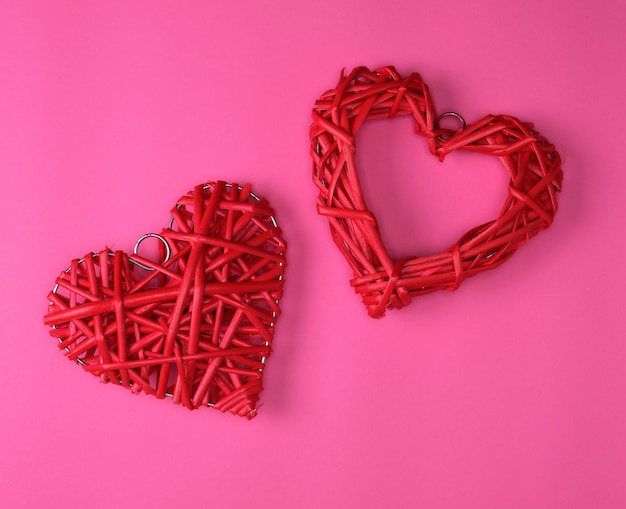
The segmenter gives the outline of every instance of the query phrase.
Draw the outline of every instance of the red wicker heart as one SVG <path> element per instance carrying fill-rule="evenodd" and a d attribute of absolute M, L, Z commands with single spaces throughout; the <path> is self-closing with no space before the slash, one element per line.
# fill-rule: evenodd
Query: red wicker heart
<path fill-rule="evenodd" d="M 286 245 L 268 202 L 252 193 L 251 187 L 219 182 L 199 186 L 179 200 L 172 210 L 171 225 L 160 233 L 162 263 L 155 263 L 141 257 L 107 249 L 72 261 L 70 267 L 57 278 L 55 289 L 49 294 L 50 307 L 44 319 L 66 356 L 105 382 L 112 382 L 137 392 L 144 392 L 160 398 L 167 396 L 191 409 L 204 405 L 250 418 L 254 417 L 261 389 L 265 359 L 270 354 L 275 324 L 280 314 L 279 301 L 282 295 Z"/>
<path fill-rule="evenodd" d="M 465 278 L 498 266 L 510 258 L 517 249 L 541 230 L 550 226 L 557 209 L 557 193 L 561 188 L 562 179 L 561 160 L 553 145 L 535 131 L 532 125 L 507 115 L 490 115 L 454 133 L 438 127 L 438 120 L 428 89 L 419 74 L 414 73 L 403 79 L 393 67 L 386 67 L 373 71 L 359 66 L 348 75 L 342 74 L 337 87 L 324 93 L 316 103 L 310 132 L 314 182 L 319 190 L 317 209 L 320 214 L 328 217 L 334 241 L 355 272 L 351 284 L 362 297 L 371 317 L 382 317 L 387 309 L 401 308 L 409 304 L 412 297 L 442 289 L 455 290 Z M 445 155 L 455 150 L 468 150 L 498 157 L 510 175 L 509 189 L 499 216 L 494 220 L 471 229 L 449 248 L 438 254 L 393 261 L 384 246 L 373 212 L 368 210 L 362 193 L 355 161 L 355 136 L 364 121 L 381 118 L 391 118 L 398 115 L 413 115 L 416 133 L 427 138 L 430 152 L 443 160 Z"/>

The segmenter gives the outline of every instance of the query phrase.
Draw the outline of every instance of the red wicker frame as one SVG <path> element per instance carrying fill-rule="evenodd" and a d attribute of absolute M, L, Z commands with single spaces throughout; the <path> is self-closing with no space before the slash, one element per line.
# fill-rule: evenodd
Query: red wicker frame
<path fill-rule="evenodd" d="M 172 210 L 171 226 L 160 233 L 171 249 L 171 258 L 160 263 L 119 251 L 104 250 L 72 261 L 70 267 L 57 278 L 55 288 L 49 295 L 49 310 L 44 319 L 66 356 L 103 381 L 162 398 L 168 396 L 191 409 L 204 405 L 250 418 L 255 417 L 266 357 L 270 355 L 275 324 L 280 314 L 279 300 L 282 295 L 286 245 L 267 200 L 252 194 L 250 185 L 241 186 L 218 182 L 199 186 L 179 200 Z M 161 259 L 165 258 L 162 244 Z"/>
<path fill-rule="evenodd" d="M 428 88 L 418 73 L 403 77 L 392 67 L 385 67 L 372 71 L 365 67 L 359 67 L 346 75 L 343 71 L 336 87 L 324 93 L 315 105 L 310 133 L 313 164 L 313 180 L 319 191 L 317 211 L 329 219 L 333 239 L 355 273 L 351 284 L 361 296 L 370 316 L 382 317 L 387 309 L 401 308 L 409 304 L 412 297 L 442 289 L 456 290 L 465 278 L 498 266 L 510 258 L 517 249 L 541 230 L 550 226 L 557 210 L 557 195 L 562 183 L 561 159 L 554 146 L 534 129 L 533 125 L 505 115 L 490 115 L 456 132 L 437 127 L 437 117 Z M 427 139 L 430 152 L 441 160 L 453 150 L 467 150 L 498 157 L 510 175 L 509 189 L 499 216 L 494 220 L 471 229 L 449 248 L 431 256 L 392 260 L 385 247 L 374 215 L 368 208 L 362 193 L 355 158 L 356 148 L 355 137 L 363 123 L 369 120 L 394 117 L 411 114 L 415 121 L 415 132 Z"/>

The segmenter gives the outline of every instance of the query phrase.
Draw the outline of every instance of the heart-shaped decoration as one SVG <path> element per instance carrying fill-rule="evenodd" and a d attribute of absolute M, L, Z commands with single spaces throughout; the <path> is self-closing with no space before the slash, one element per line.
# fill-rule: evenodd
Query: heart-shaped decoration
<path fill-rule="evenodd" d="M 419 74 L 413 73 L 404 79 L 392 66 L 373 71 L 359 66 L 349 74 L 342 73 L 337 87 L 324 93 L 315 105 L 310 133 L 313 164 L 313 180 L 319 190 L 317 211 L 328 218 L 333 239 L 355 273 L 351 284 L 362 298 L 371 317 L 382 317 L 387 309 L 401 308 L 409 304 L 412 297 L 442 289 L 455 290 L 465 278 L 498 266 L 510 258 L 517 249 L 540 231 L 550 226 L 557 210 L 557 193 L 561 190 L 562 176 L 560 156 L 552 145 L 529 124 L 507 115 L 489 115 L 478 121 L 455 132 L 440 128 L 429 91 Z M 381 118 L 391 118 L 398 115 L 413 115 L 416 133 L 427 138 L 430 152 L 442 161 L 447 154 L 456 150 L 466 150 L 498 157 L 510 175 L 509 189 L 499 216 L 494 220 L 471 229 L 449 248 L 431 256 L 392 260 L 383 243 L 374 214 L 368 210 L 361 189 L 355 158 L 355 136 L 364 121 Z"/>
<path fill-rule="evenodd" d="M 255 417 L 266 357 L 270 355 L 275 325 L 280 314 L 279 301 L 282 295 L 286 245 L 268 202 L 252 193 L 251 187 L 217 182 L 198 186 L 179 200 L 171 212 L 170 226 L 154 237 L 161 239 L 160 262 L 108 249 L 73 260 L 69 268 L 58 277 L 49 298 L 49 310 L 44 319 L 65 355 L 101 380 L 161 398 L 171 396 L 173 401 L 193 409 L 204 405 L 250 418 Z"/>

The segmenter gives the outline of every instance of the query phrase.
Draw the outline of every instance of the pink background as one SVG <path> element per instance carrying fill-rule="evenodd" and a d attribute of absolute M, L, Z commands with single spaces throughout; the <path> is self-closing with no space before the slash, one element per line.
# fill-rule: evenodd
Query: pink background
<path fill-rule="evenodd" d="M 0 472 L 0 505 L 5 508 L 205 507 L 612 508 L 626 508 L 626 325 L 624 303 L 626 223 L 625 9 L 621 1 L 403 1 L 41 2 L 4 0 L 0 5 L 0 113 L 2 318 Z M 378 321 L 370 319 L 349 284 L 350 270 L 332 243 L 326 221 L 315 214 L 308 141 L 310 111 L 317 96 L 336 84 L 341 67 L 396 65 L 401 72 L 419 71 L 430 86 L 438 111 L 456 110 L 471 122 L 488 113 L 507 113 L 532 122 L 557 146 L 564 159 L 565 181 L 556 222 L 500 268 L 465 282 L 458 292 L 428 295 Z M 286 292 L 258 417 L 250 422 L 205 408 L 196 412 L 106 385 L 63 358 L 42 322 L 53 280 L 72 258 L 108 246 L 129 250 L 141 234 L 162 229 L 174 201 L 197 183 L 213 179 L 253 183 L 255 191 L 271 200 L 289 243 Z M 410 120 L 366 124 L 358 139 L 360 168 L 367 197 L 394 254 L 427 254 L 445 247 L 473 225 L 495 216 L 504 197 L 506 179 L 497 160 L 455 153 L 442 166 L 428 154 L 424 140 L 412 135 Z"/>

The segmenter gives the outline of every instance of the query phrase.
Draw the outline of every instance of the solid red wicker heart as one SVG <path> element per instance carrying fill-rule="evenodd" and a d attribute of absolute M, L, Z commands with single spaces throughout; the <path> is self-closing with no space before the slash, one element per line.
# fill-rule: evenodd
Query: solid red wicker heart
<path fill-rule="evenodd" d="M 191 409 L 204 405 L 250 418 L 254 417 L 261 389 L 265 360 L 270 354 L 275 325 L 280 313 L 279 300 L 282 295 L 286 245 L 268 202 L 252 193 L 250 187 L 218 182 L 199 186 L 179 200 L 173 209 L 170 227 L 160 232 L 162 263 L 118 251 L 104 250 L 72 261 L 70 267 L 57 278 L 55 287 L 49 296 L 49 311 L 44 319 L 65 355 L 102 380 L 161 398 L 167 396 Z"/>
<path fill-rule="evenodd" d="M 319 191 L 317 211 L 328 218 L 334 242 L 347 260 L 354 274 L 351 284 L 361 296 L 370 316 L 382 317 L 387 309 L 399 309 L 409 304 L 412 297 L 442 289 L 456 290 L 465 278 L 496 267 L 510 258 L 517 249 L 540 231 L 550 226 L 557 210 L 557 196 L 562 184 L 561 159 L 554 146 L 536 131 L 533 125 L 505 115 L 490 115 L 453 133 L 438 127 L 437 117 L 428 88 L 417 72 L 403 78 L 392 66 L 373 71 L 360 66 L 347 75 L 343 72 L 336 87 L 324 93 L 315 105 L 310 133 L 313 164 L 313 180 Z M 365 121 L 382 118 L 391 118 L 400 115 L 412 115 L 415 121 L 415 132 L 427 139 L 430 152 L 441 160 L 453 150 L 466 150 L 498 157 L 510 175 L 508 192 L 499 216 L 494 220 L 471 229 L 449 248 L 431 256 L 392 260 L 384 245 L 374 214 L 368 210 L 361 188 L 355 159 L 356 149 L 355 136 Z"/>

